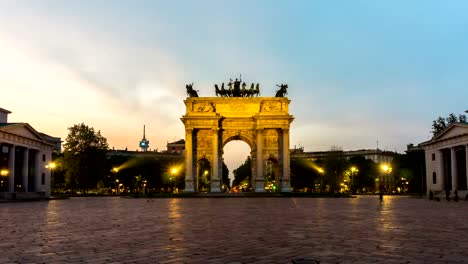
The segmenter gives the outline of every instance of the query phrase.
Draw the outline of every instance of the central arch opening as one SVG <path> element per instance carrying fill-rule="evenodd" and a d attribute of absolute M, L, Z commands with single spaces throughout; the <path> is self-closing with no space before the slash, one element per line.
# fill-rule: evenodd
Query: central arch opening
<path fill-rule="evenodd" d="M 250 191 L 252 188 L 252 170 L 251 153 L 251 149 L 249 145 L 245 142 L 239 139 L 234 139 L 225 144 L 223 148 L 223 160 L 227 167 L 229 171 L 229 176 L 231 188 L 232 192 L 246 191 Z"/>

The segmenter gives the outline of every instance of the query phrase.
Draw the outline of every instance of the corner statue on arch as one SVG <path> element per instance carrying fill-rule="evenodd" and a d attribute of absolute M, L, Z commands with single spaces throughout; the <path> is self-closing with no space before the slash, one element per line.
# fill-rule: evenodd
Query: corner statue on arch
<path fill-rule="evenodd" d="M 252 168 L 249 177 L 249 189 L 258 192 L 265 192 L 266 188 L 283 192 L 290 192 L 290 178 L 289 133 L 290 125 L 294 118 L 289 112 L 289 105 L 291 101 L 287 98 L 287 84 L 281 84 L 274 97 L 260 97 L 260 84 L 251 83 L 250 87 L 239 78 L 229 82 L 226 89 L 223 82 L 221 85 L 214 84 L 216 96 L 206 97 L 199 97 L 198 90 L 195 90 L 193 83 L 186 86 L 188 97 L 184 101 L 186 112 L 181 119 L 185 127 L 185 165 L 186 169 L 185 182 L 185 192 L 198 192 L 202 173 L 210 175 L 210 192 L 224 192 L 222 184 L 222 159 L 224 145 L 233 140 L 241 140 L 248 144 L 251 150 Z M 209 170 L 202 170 L 200 166 L 203 161 L 203 166 L 209 165 Z"/>

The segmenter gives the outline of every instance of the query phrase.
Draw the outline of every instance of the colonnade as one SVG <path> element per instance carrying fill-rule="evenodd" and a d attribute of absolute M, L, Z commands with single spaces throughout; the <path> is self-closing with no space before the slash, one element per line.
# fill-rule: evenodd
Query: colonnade
<path fill-rule="evenodd" d="M 449 189 L 447 185 L 449 182 L 442 180 L 450 178 L 451 184 L 451 191 L 460 190 L 468 190 L 468 144 L 464 145 L 460 145 L 451 147 L 444 153 L 444 149 L 438 150 L 440 158 L 441 156 L 440 163 L 440 173 L 442 181 L 441 180 L 442 185 L 442 189 Z M 464 151 L 465 161 L 465 166 L 464 171 L 465 169 L 465 175 L 460 175 L 459 168 L 464 166 L 459 166 L 457 156 L 457 151 Z M 448 165 L 444 161 L 444 155 L 448 155 L 449 152 L 450 158 L 450 170 L 444 166 Z M 449 171 L 450 171 L 450 175 L 444 175 Z M 465 177 L 464 179 L 460 179 L 459 177 Z M 460 181 L 463 185 L 461 186 L 459 185 Z"/>
<path fill-rule="evenodd" d="M 46 175 L 41 167 L 41 159 L 46 160 L 45 154 L 37 149 L 31 149 L 23 146 L 9 145 L 10 146 L 3 145 L 4 149 L 8 149 L 8 169 L 3 177 L 7 176 L 8 182 L 8 192 L 35 192 L 42 191 L 40 186 L 45 184 L 45 179 Z M 17 163 L 17 152 L 22 152 L 18 155 L 22 155 L 20 167 Z M 22 181 L 17 182 L 18 177 Z M 15 171 L 19 168 L 19 172 Z M 32 177 L 33 182 L 30 181 Z"/>

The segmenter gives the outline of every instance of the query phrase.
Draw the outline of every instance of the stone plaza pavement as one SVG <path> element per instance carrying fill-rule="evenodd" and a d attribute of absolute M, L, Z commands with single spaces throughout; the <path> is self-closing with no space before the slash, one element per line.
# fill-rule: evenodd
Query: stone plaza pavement
<path fill-rule="evenodd" d="M 468 263 L 468 202 L 437 202 L 419 198 L 385 196 L 382 206 L 376 196 L 359 196 L 355 198 L 236 198 L 130 199 L 115 197 L 77 198 L 37 202 L 0 203 L 0 263 L 236 263 L 294 263 L 314 263 L 310 260 L 317 260 L 321 263 Z"/>

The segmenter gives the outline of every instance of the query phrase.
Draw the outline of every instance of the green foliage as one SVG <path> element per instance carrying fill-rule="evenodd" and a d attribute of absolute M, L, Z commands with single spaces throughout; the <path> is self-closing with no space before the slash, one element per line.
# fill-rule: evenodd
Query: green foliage
<path fill-rule="evenodd" d="M 205 192 L 209 192 L 211 188 L 210 184 L 211 180 L 211 167 L 209 161 L 205 160 L 201 160 L 200 162 L 199 160 L 199 166 L 198 185 L 198 191 Z"/>
<path fill-rule="evenodd" d="M 466 123 L 467 119 L 466 115 L 461 114 L 457 117 L 454 113 L 450 113 L 448 117 L 444 118 L 443 117 L 439 117 L 435 120 L 434 121 L 433 120 L 431 134 L 432 132 L 434 138 L 438 135 L 449 126 L 453 123 L 457 123 L 458 122 L 462 123 Z"/>
<path fill-rule="evenodd" d="M 227 166 L 223 160 L 222 167 L 222 183 L 224 187 L 225 185 L 227 189 L 230 189 L 230 183 L 229 174 L 229 170 Z"/>
<path fill-rule="evenodd" d="M 353 180 L 353 190 L 362 190 L 363 188 L 370 189 L 375 189 L 375 180 L 379 175 L 379 169 L 378 164 L 369 159 L 365 159 L 365 157 L 361 156 L 355 156 L 350 158 L 348 162 L 350 164 L 347 166 L 357 168 L 358 171 L 354 173 Z"/>
<path fill-rule="evenodd" d="M 301 158 L 291 159 L 290 161 L 291 183 L 291 187 L 295 190 L 299 190 L 305 188 L 314 188 L 315 182 L 320 176 L 317 170 L 313 167 L 312 162 Z"/>
<path fill-rule="evenodd" d="M 64 145 L 64 155 L 63 162 L 64 166 L 67 170 L 65 174 L 65 181 L 67 186 L 72 189 L 82 189 L 85 193 L 88 188 L 89 189 L 95 188 L 98 182 L 104 178 L 106 173 L 106 152 L 108 149 L 107 139 L 101 135 L 99 130 L 97 132 L 92 128 L 82 123 L 69 128 L 68 127 L 69 132 Z"/>
<path fill-rule="evenodd" d="M 241 182 L 246 181 L 247 181 L 250 186 L 251 179 L 252 165 L 252 161 L 250 156 L 248 156 L 246 160 L 243 164 L 233 171 L 234 176 L 234 180 L 233 181 L 232 186 L 236 186 L 240 185 Z"/>
<path fill-rule="evenodd" d="M 345 171 L 348 169 L 348 164 L 346 160 L 343 155 L 343 152 L 339 150 L 331 150 L 327 155 L 324 160 L 324 168 L 326 176 L 326 184 L 330 185 L 330 190 L 334 192 L 338 192 L 339 190 L 340 184 L 343 180 Z"/>

